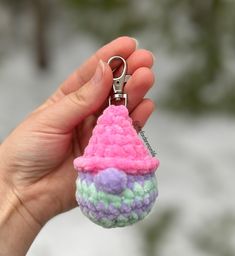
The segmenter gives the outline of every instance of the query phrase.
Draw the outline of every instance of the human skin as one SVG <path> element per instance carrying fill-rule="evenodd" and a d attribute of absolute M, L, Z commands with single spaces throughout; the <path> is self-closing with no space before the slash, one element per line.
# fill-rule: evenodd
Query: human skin
<path fill-rule="evenodd" d="M 135 39 L 128 37 L 120 37 L 101 48 L 70 76 L 57 90 L 50 98 L 28 116 L 3 142 L 0 147 L 0 256 L 10 255 L 15 256 L 25 255 L 37 234 L 47 221 L 58 214 L 76 207 L 75 190 L 75 182 L 77 174 L 73 167 L 73 159 L 81 154 L 87 144 L 98 116 L 105 107 L 112 85 L 112 72 L 107 62 L 109 58 L 115 55 L 121 56 L 127 60 L 128 72 L 132 76 L 125 86 L 125 90 L 129 96 L 128 107 L 131 118 L 143 126 L 153 111 L 154 105 L 150 99 L 143 98 L 154 82 L 154 76 L 151 70 L 154 61 L 152 53 L 144 49 L 137 49 Z"/>

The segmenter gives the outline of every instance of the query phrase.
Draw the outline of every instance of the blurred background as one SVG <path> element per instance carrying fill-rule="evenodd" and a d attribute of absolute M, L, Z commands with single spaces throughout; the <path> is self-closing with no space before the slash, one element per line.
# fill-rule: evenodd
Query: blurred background
<path fill-rule="evenodd" d="M 235 207 L 234 202 L 235 182 L 235 88 L 234 83 L 235 71 L 235 2 L 231 0 L 146 0 L 0 0 L 0 141 L 2 141 L 23 118 L 50 95 L 65 78 L 96 50 L 105 43 L 121 35 L 129 35 L 138 39 L 140 46 L 153 51 L 156 57 L 154 69 L 157 79 L 156 85 L 149 94 L 157 103 L 157 110 L 152 116 L 144 130 L 152 147 L 162 163 L 157 173 L 160 194 L 157 203 L 149 217 L 139 224 L 124 229 L 106 230 L 91 223 L 76 209 L 56 217 L 47 224 L 36 239 L 27 255 L 32 256 L 118 255 L 153 256 L 184 255 L 235 256 Z"/>

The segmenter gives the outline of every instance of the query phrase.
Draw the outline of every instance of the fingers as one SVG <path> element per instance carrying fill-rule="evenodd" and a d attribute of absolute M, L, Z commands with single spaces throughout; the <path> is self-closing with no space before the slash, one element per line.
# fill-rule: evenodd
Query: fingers
<path fill-rule="evenodd" d="M 127 58 L 126 63 L 127 61 L 127 74 L 131 75 L 132 74 L 139 68 L 142 67 L 146 67 L 150 68 L 153 66 L 154 60 L 153 54 L 149 51 L 144 49 L 139 49 L 135 51 Z M 115 77 L 119 76 L 121 74 L 122 68 L 120 67 L 114 74 Z"/>
<path fill-rule="evenodd" d="M 129 73 L 131 74 L 137 69 L 140 67 L 146 67 L 150 68 L 152 67 L 154 63 L 154 59 L 153 54 L 149 51 L 144 49 L 141 49 L 137 50 L 129 57 L 127 61 L 128 65 L 128 75 Z"/>
<path fill-rule="evenodd" d="M 131 74 L 140 67 L 147 67 L 151 68 L 153 64 L 154 58 L 153 60 L 153 55 L 150 51 L 143 49 L 134 50 L 136 45 L 132 46 L 134 40 L 132 38 L 122 37 L 117 39 L 105 46 L 100 49 L 95 55 L 96 56 L 100 56 L 100 59 L 107 61 L 111 56 L 118 55 L 122 56 L 127 59 L 127 65 L 128 69 L 126 73 Z M 72 92 L 78 89 L 91 77 L 94 72 L 94 61 L 94 57 L 93 55 L 87 62 L 72 74 L 69 77 L 59 88 L 52 96 L 50 100 L 54 100 L 52 101 L 55 102 L 61 99 L 67 94 Z M 112 49 L 112 53 L 108 48 L 111 48 L 116 45 L 118 41 L 125 44 L 126 49 L 122 48 L 120 50 L 117 48 Z M 116 75 L 121 72 L 120 68 L 113 74 Z"/>
<path fill-rule="evenodd" d="M 143 49 L 138 49 L 130 55 L 127 59 L 127 74 L 133 75 L 125 86 L 124 90 L 128 93 L 128 108 L 131 112 L 135 106 L 141 101 L 147 92 L 154 82 L 153 75 L 152 71 L 150 69 L 154 63 L 154 59 L 153 55 L 150 51 Z M 108 101 L 106 101 L 104 105 L 97 111 L 96 116 L 98 117 L 107 106 Z M 115 71 L 114 76 L 117 77 L 121 74 L 122 70 L 122 66 L 121 68 Z M 116 63 L 113 63 L 112 68 L 115 68 Z M 119 62 L 119 65 L 123 63 Z"/>
<path fill-rule="evenodd" d="M 120 37 L 115 40 L 109 43 L 101 48 L 91 57 L 78 69 L 62 84 L 52 97 L 52 98 L 57 99 L 77 90 L 90 79 L 94 73 L 97 64 L 100 59 L 107 62 L 109 58 L 115 55 L 121 56 L 125 59 L 133 53 L 136 49 L 136 40 L 130 37 Z"/>
<path fill-rule="evenodd" d="M 53 103 L 57 104 L 60 101 L 67 102 L 69 95 L 70 101 L 76 97 L 70 95 L 77 95 L 77 99 L 73 101 L 79 100 L 85 106 L 90 103 L 83 103 L 88 99 L 83 99 L 79 92 L 83 85 L 88 83 L 94 73 L 98 58 L 100 58 L 106 61 L 112 56 L 119 55 L 123 57 L 127 60 L 128 74 L 132 74 L 132 76 L 125 87 L 125 92 L 127 92 L 129 97 L 128 108 L 131 113 L 141 101 L 154 82 L 154 77 L 152 71 L 149 69 L 152 67 L 154 59 L 152 53 L 144 49 L 140 49 L 136 50 L 136 43 L 133 38 L 125 37 L 121 37 L 106 45 L 96 52 L 89 60 L 70 76 L 66 82 L 61 86 L 53 96 Z M 101 95 L 99 90 L 93 89 L 94 90 L 89 89 L 88 92 L 95 95 L 89 95 L 89 98 L 93 99 L 95 103 L 87 109 L 93 111 L 94 108 L 99 109 L 99 107 L 96 108 L 96 104 L 100 106 L 100 111 L 104 108 L 98 103 L 106 101 L 112 84 L 112 76 L 106 85 L 106 89 L 104 90 L 104 94 Z M 76 123 L 83 118 L 79 115 L 72 123 L 68 123 L 68 127 L 73 126 L 74 122 Z M 47 109 L 48 105 L 50 106 L 55 104 L 46 104 L 38 109 L 40 110 Z M 83 89 L 81 95 L 85 94 Z M 65 111 L 61 110 L 61 115 Z M 119 73 L 119 70 L 115 71 Z"/>
<path fill-rule="evenodd" d="M 130 113 L 131 113 L 134 108 L 141 102 L 148 91 L 153 85 L 154 83 L 154 75 L 152 71 L 148 68 L 142 67 L 138 69 L 137 69 L 127 83 L 124 90 L 128 95 L 128 109 Z"/>
<path fill-rule="evenodd" d="M 150 116 L 154 110 L 155 107 L 153 101 L 149 99 L 143 99 L 139 105 L 134 109 L 130 116 L 132 118 L 133 122 L 134 125 L 137 130 L 139 130 L 143 127 Z"/>
<path fill-rule="evenodd" d="M 103 103 L 107 99 L 112 83 L 112 72 L 110 68 L 107 63 L 100 61 L 97 66 L 94 76 L 83 86 L 78 90 L 69 94 L 59 101 L 40 112 L 41 119 L 48 128 L 54 133 L 67 133 L 71 132 L 73 128 L 85 118 L 97 110 Z"/>
<path fill-rule="evenodd" d="M 133 75 L 132 76 L 129 80 L 125 86 L 124 90 L 128 95 L 128 109 L 130 113 L 140 102 L 141 102 L 148 91 L 153 85 L 154 83 L 154 73 L 149 69 L 153 66 L 154 60 L 153 54 L 149 51 L 144 49 L 139 49 L 134 52 L 128 57 L 127 62 L 127 74 Z M 115 72 L 114 76 L 117 77 L 121 74 L 122 70 L 122 66 Z"/>

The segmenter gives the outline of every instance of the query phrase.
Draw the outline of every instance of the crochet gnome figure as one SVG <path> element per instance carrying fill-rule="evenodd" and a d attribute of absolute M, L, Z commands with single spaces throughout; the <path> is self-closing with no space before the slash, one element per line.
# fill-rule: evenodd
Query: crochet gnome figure
<path fill-rule="evenodd" d="M 144 218 L 151 210 L 158 194 L 155 172 L 159 164 L 158 160 L 152 156 L 139 137 L 132 124 L 132 120 L 129 116 L 128 109 L 123 105 L 110 105 L 97 120 L 97 124 L 94 129 L 91 137 L 83 155 L 74 160 L 74 166 L 78 173 L 78 177 L 76 183 L 76 198 L 82 212 L 93 222 L 106 228 L 119 227 L 123 227 L 134 223 Z"/>

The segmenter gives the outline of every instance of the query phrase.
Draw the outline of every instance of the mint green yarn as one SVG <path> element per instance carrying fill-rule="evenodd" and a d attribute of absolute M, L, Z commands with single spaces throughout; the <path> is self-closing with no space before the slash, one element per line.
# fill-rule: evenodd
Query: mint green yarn
<path fill-rule="evenodd" d="M 125 189 L 123 193 L 123 195 L 125 198 L 132 199 L 135 197 L 134 193 L 129 189 Z"/>
<path fill-rule="evenodd" d="M 140 181 L 136 180 L 127 187 L 118 195 L 105 192 L 97 189 L 95 183 L 88 180 L 88 181 L 78 178 L 76 181 L 76 197 L 79 203 L 81 203 L 81 209 L 85 216 L 86 216 L 92 221 L 97 224 L 107 228 L 118 227 L 123 227 L 128 225 L 133 224 L 142 219 L 149 213 L 152 207 L 156 197 L 157 193 L 157 185 L 155 176 L 148 179 Z"/>
<path fill-rule="evenodd" d="M 76 182 L 76 188 L 77 186 L 76 195 L 77 197 L 80 196 L 86 200 L 90 201 L 91 202 L 95 205 L 99 202 L 103 202 L 107 208 L 111 202 L 114 207 L 119 208 L 120 208 L 122 202 L 128 205 L 129 206 L 136 200 L 142 201 L 145 197 L 146 196 L 148 196 L 151 191 L 157 191 L 157 188 L 155 180 L 156 179 L 146 180 L 142 186 L 137 182 L 134 182 L 133 186 L 133 190 L 126 188 L 120 195 L 116 195 L 105 193 L 107 192 L 97 190 L 94 183 L 89 184 L 84 180 L 82 181 L 78 178 Z"/>
<path fill-rule="evenodd" d="M 134 189 L 133 190 L 136 195 L 143 196 L 145 193 L 143 189 L 143 188 L 139 183 L 135 182 L 134 185 Z"/>

